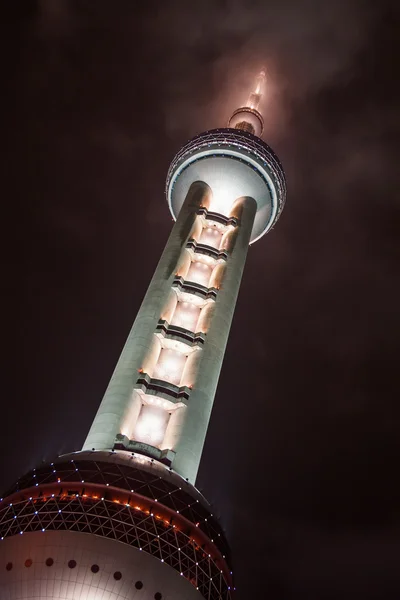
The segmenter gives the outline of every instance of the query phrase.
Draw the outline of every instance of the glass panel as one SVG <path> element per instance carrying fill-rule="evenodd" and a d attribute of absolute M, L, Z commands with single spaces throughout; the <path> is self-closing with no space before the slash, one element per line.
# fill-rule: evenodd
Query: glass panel
<path fill-rule="evenodd" d="M 214 248 L 219 249 L 222 237 L 222 233 L 213 227 L 207 227 L 203 229 L 203 230 L 201 235 L 199 239 L 199 243 L 208 245 Z"/>
<path fill-rule="evenodd" d="M 172 318 L 171 320 L 171 324 L 184 328 L 195 333 L 196 331 L 196 327 L 200 313 L 200 307 L 188 302 L 178 301 Z"/>
<path fill-rule="evenodd" d="M 179 386 L 186 360 L 186 355 L 180 352 L 165 348 L 163 348 L 160 353 L 159 358 L 151 378 L 160 379 Z"/>
<path fill-rule="evenodd" d="M 209 282 L 212 270 L 210 266 L 204 263 L 196 261 L 197 262 L 192 262 L 188 272 L 185 278 L 186 281 L 191 281 L 202 285 L 208 287 Z"/>
<path fill-rule="evenodd" d="M 170 416 L 167 411 L 160 407 L 147 405 L 143 405 L 136 424 L 134 432 L 134 440 L 158 447 L 163 441 L 166 429 Z"/>

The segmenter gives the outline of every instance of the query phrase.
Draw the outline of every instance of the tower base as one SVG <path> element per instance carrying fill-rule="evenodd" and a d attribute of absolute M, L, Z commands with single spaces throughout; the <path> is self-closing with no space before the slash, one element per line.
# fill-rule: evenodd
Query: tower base
<path fill-rule="evenodd" d="M 228 549 L 225 537 L 207 502 L 197 490 L 169 467 L 152 459 L 122 451 L 83 451 L 64 456 L 29 472 L 17 482 L 0 503 L 0 600 L 12 600 L 34 598 L 81 600 L 184 600 L 204 597 L 208 600 L 230 600 L 232 588 Z"/>

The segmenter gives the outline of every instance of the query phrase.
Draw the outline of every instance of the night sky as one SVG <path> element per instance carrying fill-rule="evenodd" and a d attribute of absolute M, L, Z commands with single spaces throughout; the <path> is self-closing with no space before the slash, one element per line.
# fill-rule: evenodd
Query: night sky
<path fill-rule="evenodd" d="M 266 125 L 263 137 L 280 156 L 287 175 L 288 201 L 276 228 L 250 249 L 197 484 L 219 513 L 233 550 L 239 600 L 392 600 L 400 598 L 400 409 L 398 388 L 399 290 L 399 167 L 394 153 L 399 132 L 399 92 L 396 38 L 399 30 L 398 2 L 293 0 L 172 0 L 140 2 L 129 0 L 34 0 L 11 3 L 1 21 L 3 168 L 3 352 L 3 396 L 1 448 L 3 489 L 29 468 L 82 445 L 172 226 L 164 194 L 166 171 L 174 155 L 185 142 L 200 131 L 225 125 L 232 110 L 244 102 L 257 72 L 265 65 L 269 78 L 263 110 Z"/>

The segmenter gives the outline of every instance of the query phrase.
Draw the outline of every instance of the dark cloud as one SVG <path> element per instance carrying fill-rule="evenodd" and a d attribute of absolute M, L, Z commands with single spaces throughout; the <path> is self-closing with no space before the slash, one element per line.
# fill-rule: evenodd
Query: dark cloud
<path fill-rule="evenodd" d="M 269 74 L 264 137 L 280 155 L 288 178 L 288 203 L 276 229 L 250 249 L 198 482 L 226 526 L 234 554 L 240 600 L 264 597 L 316 600 L 388 600 L 399 597 L 399 487 L 397 483 L 400 417 L 397 395 L 399 216 L 397 141 L 399 131 L 397 65 L 398 8 L 396 2 L 338 1 L 221 1 L 148 3 L 53 0 L 29 1 L 10 7 L 10 19 L 2 24 L 3 91 L 5 204 L 12 214 L 4 224 L 6 297 L 10 298 L 3 341 L 14 370 L 5 371 L 2 452 L 7 458 L 3 485 L 28 467 L 58 452 L 80 448 L 172 225 L 163 194 L 166 172 L 175 151 L 196 132 L 225 124 L 230 113 L 245 97 L 257 71 L 265 65 Z"/>

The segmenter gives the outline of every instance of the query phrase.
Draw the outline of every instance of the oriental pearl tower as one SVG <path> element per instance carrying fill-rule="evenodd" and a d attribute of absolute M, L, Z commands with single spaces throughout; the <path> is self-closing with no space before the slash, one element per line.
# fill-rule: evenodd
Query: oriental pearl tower
<path fill-rule="evenodd" d="M 34 599 L 96 600 L 230 600 L 234 595 L 231 561 L 226 538 L 205 497 L 194 487 L 249 244 L 256 242 L 274 226 L 282 210 L 286 193 L 284 171 L 273 150 L 262 140 L 263 120 L 259 108 L 266 76 L 262 70 L 246 103 L 232 114 L 227 127 L 204 132 L 189 141 L 174 157 L 167 175 L 166 198 L 175 223 L 81 451 L 63 455 L 26 473 L 6 492 L 0 503 L 0 600 Z"/>

